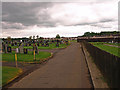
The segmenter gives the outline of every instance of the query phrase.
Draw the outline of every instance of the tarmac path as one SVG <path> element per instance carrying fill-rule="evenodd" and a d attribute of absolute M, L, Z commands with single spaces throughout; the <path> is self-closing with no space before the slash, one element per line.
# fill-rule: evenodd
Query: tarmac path
<path fill-rule="evenodd" d="M 72 43 L 70 46 L 62 50 L 61 50 L 57 53 L 56 53 L 54 57 L 48 61 L 45 65 L 31 73 L 23 78 L 19 81 L 12 85 L 10 88 L 92 88 L 92 84 L 91 84 L 89 75 L 87 66 L 85 60 L 85 58 L 81 49 L 79 43 Z"/>

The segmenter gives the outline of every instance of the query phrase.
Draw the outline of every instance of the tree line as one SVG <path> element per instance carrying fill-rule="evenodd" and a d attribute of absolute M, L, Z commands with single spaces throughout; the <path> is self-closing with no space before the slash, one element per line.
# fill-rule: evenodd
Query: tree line
<path fill-rule="evenodd" d="M 105 36 L 116 35 L 120 35 L 120 32 L 118 31 L 107 31 L 105 32 L 106 31 L 98 33 L 92 32 L 85 32 L 83 36 L 82 34 L 82 37 L 87 37 L 100 36 Z"/>

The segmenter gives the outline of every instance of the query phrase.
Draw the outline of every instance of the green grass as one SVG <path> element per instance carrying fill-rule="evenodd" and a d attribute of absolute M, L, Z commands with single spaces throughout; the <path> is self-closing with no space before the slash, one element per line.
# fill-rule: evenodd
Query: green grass
<path fill-rule="evenodd" d="M 17 54 L 17 57 L 18 61 L 23 62 L 33 62 L 34 60 L 34 56 L 32 51 L 30 52 L 27 53 L 29 54 Z M 2 56 L 2 61 L 8 61 L 10 62 L 13 61 L 11 62 L 15 61 L 15 52 L 11 52 L 13 53 L 3 53 Z M 51 53 L 47 52 L 38 52 L 40 53 L 35 55 L 36 59 L 36 60 L 40 60 L 48 57 L 51 56 Z"/>
<path fill-rule="evenodd" d="M 21 69 L 13 67 L 3 66 L 2 69 L 2 85 L 4 85 L 14 78 L 15 77 L 21 72 Z"/>
<path fill-rule="evenodd" d="M 118 46 L 120 46 L 120 43 L 104 43 L 106 44 Z"/>
<path fill-rule="evenodd" d="M 64 44 L 59 44 L 59 47 L 56 47 L 56 43 L 51 43 L 53 44 L 49 44 L 49 47 L 39 46 L 38 49 L 50 49 L 61 48 L 65 48 L 71 44 L 69 43 L 68 45 Z M 25 46 L 22 48 L 32 49 L 34 47 L 32 46 Z M 8 45 L 11 46 L 13 48 L 18 48 L 18 46 L 14 46 Z M 31 43 L 31 45 L 32 45 L 32 44 Z M 36 45 L 37 45 L 37 44 L 36 43 Z"/>
<path fill-rule="evenodd" d="M 70 40 L 70 42 L 77 42 L 77 40 Z"/>
<path fill-rule="evenodd" d="M 109 52 L 109 53 L 114 55 L 120 57 L 120 52 L 119 54 L 120 48 L 110 46 L 104 45 L 106 43 L 100 42 L 90 42 L 91 44 L 107 52 Z"/>

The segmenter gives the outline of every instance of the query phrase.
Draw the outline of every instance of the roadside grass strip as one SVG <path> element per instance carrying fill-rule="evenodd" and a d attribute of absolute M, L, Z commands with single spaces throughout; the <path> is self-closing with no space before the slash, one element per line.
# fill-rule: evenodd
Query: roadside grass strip
<path fill-rule="evenodd" d="M 32 51 L 29 51 L 28 54 L 22 54 L 18 53 L 17 56 L 18 63 L 19 62 L 34 62 L 34 55 Z M 15 60 L 15 52 L 11 52 L 13 53 L 3 53 L 2 56 L 2 61 L 14 62 Z M 51 56 L 51 53 L 49 52 L 39 52 L 39 54 L 35 54 L 35 56 L 36 60 L 40 61 L 41 60 L 47 58 Z"/>
<path fill-rule="evenodd" d="M 22 69 L 13 67 L 3 66 L 2 69 L 2 86 L 10 82 L 20 75 L 22 73 Z"/>
<path fill-rule="evenodd" d="M 107 52 L 116 56 L 120 57 L 120 48 L 116 47 L 109 46 L 105 45 L 103 45 L 107 43 L 99 42 L 90 42 L 91 44 Z"/>

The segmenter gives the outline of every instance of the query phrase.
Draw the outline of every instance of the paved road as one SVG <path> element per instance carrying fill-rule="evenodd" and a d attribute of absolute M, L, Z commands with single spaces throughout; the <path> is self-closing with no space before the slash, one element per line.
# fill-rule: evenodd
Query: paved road
<path fill-rule="evenodd" d="M 79 43 L 72 43 L 68 48 L 61 50 L 57 53 L 55 55 L 52 59 L 50 59 L 48 63 L 43 66 L 30 74 L 14 84 L 11 88 L 91 88 L 92 86 L 90 82 L 90 80 L 87 67 L 86 65 L 84 56 L 81 50 L 80 45 Z"/>

